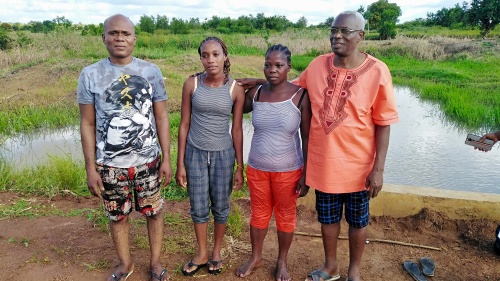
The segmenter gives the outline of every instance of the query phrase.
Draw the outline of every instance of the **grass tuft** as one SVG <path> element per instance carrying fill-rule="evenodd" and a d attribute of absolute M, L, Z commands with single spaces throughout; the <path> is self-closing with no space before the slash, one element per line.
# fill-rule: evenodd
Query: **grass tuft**
<path fill-rule="evenodd" d="M 244 228 L 244 223 L 239 206 L 233 203 L 230 214 L 228 218 L 226 229 L 226 234 L 233 237 L 234 238 L 239 238 L 241 235 L 242 231 Z"/>

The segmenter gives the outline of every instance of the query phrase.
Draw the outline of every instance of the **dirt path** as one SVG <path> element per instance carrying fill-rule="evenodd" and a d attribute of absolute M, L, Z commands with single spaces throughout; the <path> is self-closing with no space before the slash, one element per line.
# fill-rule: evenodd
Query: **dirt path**
<path fill-rule="evenodd" d="M 98 199 L 60 197 L 51 199 L 43 198 L 30 198 L 27 202 L 31 205 L 18 212 L 27 213 L 33 211 L 53 213 L 57 212 L 61 215 L 51 215 L 34 218 L 0 218 L 0 280 L 105 280 L 118 263 L 108 233 L 99 229 L 94 222 L 88 219 L 90 210 L 101 208 Z M 389 280 L 413 280 L 402 268 L 401 263 L 408 259 L 415 261 L 424 256 L 434 258 L 436 265 L 436 275 L 428 280 L 500 280 L 500 257 L 494 255 L 492 249 L 493 232 L 496 226 L 495 222 L 483 220 L 461 221 L 453 220 L 425 210 L 418 215 L 406 218 L 372 217 L 369 232 L 369 238 L 387 239 L 442 248 L 438 251 L 406 246 L 372 242 L 366 245 L 362 271 L 364 281 Z M 190 259 L 195 251 L 193 229 L 188 215 L 189 201 L 167 203 L 167 218 L 162 259 L 174 280 L 190 280 L 180 273 L 181 264 Z M 195 276 L 204 280 L 238 280 L 233 272 L 248 255 L 250 250 L 248 228 L 249 203 L 247 199 L 234 200 L 234 208 L 238 208 L 244 218 L 242 234 L 238 239 L 227 237 L 224 241 L 224 273 L 215 277 L 202 270 Z M 322 238 L 295 235 L 289 255 L 289 269 L 294 280 L 303 280 L 308 273 L 323 263 Z M 135 272 L 127 281 L 147 280 L 148 262 L 147 238 L 144 220 L 134 212 L 131 235 L 131 248 L 135 263 Z M 264 265 L 249 276 L 245 280 L 273 280 L 272 273 L 277 255 L 276 229 L 272 221 L 264 247 Z M 319 233 L 319 225 L 316 220 L 315 212 L 300 206 L 298 210 L 298 224 L 297 231 L 315 234 Z M 346 276 L 348 260 L 348 240 L 340 240 L 338 252 L 342 278 Z M 11 193 L 0 193 L 0 210 L 26 199 Z M 76 210 L 87 210 L 86 214 L 78 214 Z M 346 236 L 346 228 L 344 224 L 341 236 Z"/>

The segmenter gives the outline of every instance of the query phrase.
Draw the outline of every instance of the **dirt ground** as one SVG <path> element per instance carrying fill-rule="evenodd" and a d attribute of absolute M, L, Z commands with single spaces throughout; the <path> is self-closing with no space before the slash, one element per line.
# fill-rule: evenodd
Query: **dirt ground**
<path fill-rule="evenodd" d="M 109 233 L 101 230 L 84 215 L 71 215 L 77 210 L 100 209 L 100 199 L 66 196 L 49 199 L 44 197 L 29 197 L 30 206 L 19 212 L 33 208 L 59 210 L 61 215 L 51 215 L 34 218 L 0 218 L 0 280 L 106 280 L 118 263 Z M 369 239 L 382 239 L 435 247 L 441 250 L 433 250 L 411 246 L 371 241 L 366 246 L 362 267 L 362 275 L 364 281 L 387 280 L 413 280 L 400 266 L 406 260 L 418 261 L 420 257 L 429 256 L 437 263 L 435 276 L 427 280 L 500 280 L 500 257 L 493 254 L 492 245 L 496 222 L 484 220 L 453 220 L 425 209 L 417 215 L 403 218 L 372 217 L 369 228 Z M 206 269 L 201 270 L 193 277 L 183 277 L 179 268 L 193 256 L 195 240 L 189 216 L 189 204 L 188 200 L 166 203 L 167 218 L 166 223 L 162 259 L 173 280 L 195 280 L 199 278 L 206 280 L 238 280 L 234 273 L 235 269 L 245 260 L 249 253 L 249 199 L 238 199 L 233 202 L 233 208 L 239 209 L 244 221 L 240 238 L 225 237 L 223 248 L 224 272 L 217 276 L 208 275 Z M 296 234 L 289 253 L 289 270 L 294 280 L 304 280 L 308 273 L 323 263 L 323 252 L 321 238 Z M 135 271 L 127 281 L 149 280 L 147 275 L 149 253 L 147 247 L 141 246 L 147 234 L 143 218 L 134 212 L 131 236 L 131 250 L 135 264 Z M 264 246 L 264 265 L 255 271 L 245 280 L 273 280 L 272 274 L 277 253 L 276 225 L 272 221 Z M 297 231 L 309 234 L 319 234 L 320 229 L 315 212 L 299 205 Z M 343 239 L 339 243 L 338 253 L 342 278 L 346 277 L 348 262 L 348 241 Z M 12 193 L 0 193 L 0 207 L 8 207 L 25 197 Z M 340 236 L 346 237 L 345 223 Z"/>

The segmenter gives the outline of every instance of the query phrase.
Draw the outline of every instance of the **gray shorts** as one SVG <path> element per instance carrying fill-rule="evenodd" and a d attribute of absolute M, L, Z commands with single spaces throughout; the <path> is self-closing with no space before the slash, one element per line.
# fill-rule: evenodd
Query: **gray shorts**
<path fill-rule="evenodd" d="M 233 148 L 221 151 L 207 151 L 198 149 L 187 143 L 185 156 L 184 160 L 188 185 L 187 186 L 191 207 L 191 214 L 193 222 L 198 223 L 205 223 L 209 221 L 210 208 L 216 222 L 222 224 L 226 224 L 230 211 L 229 200 L 232 189 L 233 174 L 235 159 L 235 153 Z"/>

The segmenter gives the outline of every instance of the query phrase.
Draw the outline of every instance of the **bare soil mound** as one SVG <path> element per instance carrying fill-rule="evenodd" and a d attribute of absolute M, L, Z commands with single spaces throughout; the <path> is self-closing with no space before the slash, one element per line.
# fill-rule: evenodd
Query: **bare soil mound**
<path fill-rule="evenodd" d="M 42 197 L 25 197 L 11 193 L 0 193 L 0 210 L 14 209 L 13 205 L 22 201 L 28 202 L 29 206 L 17 211 L 17 215 L 28 214 L 35 209 L 39 213 L 51 214 L 33 218 L 25 217 L 17 218 L 12 214 L 0 218 L 0 280 L 105 280 L 112 272 L 114 267 L 118 264 L 109 232 L 100 230 L 90 213 L 101 208 L 99 200 L 95 198 L 58 197 L 50 199 Z M 493 237 L 497 222 L 485 220 L 452 220 L 441 214 L 424 209 L 419 214 L 404 218 L 372 217 L 369 229 L 369 242 L 366 246 L 362 267 L 363 281 L 386 280 L 413 280 L 400 266 L 406 260 L 417 262 L 420 257 L 431 257 L 436 263 L 436 275 L 428 280 L 500 280 L 500 257 L 494 255 L 492 248 Z M 185 200 L 181 202 L 166 202 L 167 215 L 162 260 L 174 280 L 186 279 L 180 272 L 180 267 L 194 255 L 196 247 L 194 233 L 189 216 L 189 202 Z M 322 264 L 324 258 L 319 226 L 315 212 L 299 205 L 297 231 L 302 235 L 295 235 L 289 255 L 289 267 L 293 280 L 304 280 L 308 273 Z M 233 202 L 233 209 L 238 209 L 244 222 L 241 236 L 237 238 L 227 236 L 224 241 L 224 270 L 221 275 L 213 276 L 202 270 L 195 276 L 207 280 L 238 280 L 233 271 L 249 256 L 250 247 L 248 229 L 249 199 L 238 199 Z M 127 280 L 132 281 L 147 280 L 148 262 L 147 234 L 144 219 L 136 213 L 132 214 L 131 249 L 135 264 L 135 273 Z M 264 265 L 253 272 L 246 280 L 273 280 L 272 274 L 277 253 L 277 242 L 275 225 L 272 221 L 264 247 Z M 348 262 L 348 242 L 345 238 L 347 226 L 343 224 L 338 251 L 341 275 L 346 278 Z M 406 245 L 402 243 L 434 247 L 441 250 L 433 250 L 421 247 Z"/>

